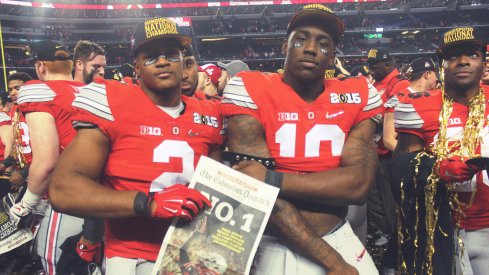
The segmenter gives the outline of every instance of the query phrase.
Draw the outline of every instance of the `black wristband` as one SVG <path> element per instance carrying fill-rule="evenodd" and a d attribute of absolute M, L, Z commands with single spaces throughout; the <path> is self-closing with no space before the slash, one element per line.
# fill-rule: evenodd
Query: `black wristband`
<path fill-rule="evenodd" d="M 275 160 L 272 158 L 263 158 L 245 154 L 226 151 L 222 153 L 222 155 L 224 163 L 228 162 L 230 166 L 232 166 L 242 161 L 252 160 L 253 161 L 257 161 L 268 169 L 275 169 Z"/>
<path fill-rule="evenodd" d="M 16 162 L 14 157 L 12 156 L 11 156 L 7 157 L 7 158 L 3 160 L 3 163 L 5 166 L 7 168 L 15 164 Z"/>
<path fill-rule="evenodd" d="M 265 183 L 276 187 L 280 189 L 281 189 L 284 175 L 283 173 L 272 170 L 267 170 L 265 178 Z"/>
<path fill-rule="evenodd" d="M 104 222 L 102 219 L 90 218 L 86 218 L 84 219 L 83 230 L 83 237 L 87 240 L 93 242 L 97 242 L 101 241 L 104 234 Z"/>
<path fill-rule="evenodd" d="M 139 216 L 148 216 L 150 215 L 149 206 L 149 198 L 146 194 L 142 192 L 138 192 L 137 196 L 135 198 L 133 206 L 134 212 Z"/>
<path fill-rule="evenodd" d="M 20 173 L 24 180 L 27 179 L 27 178 L 29 174 L 29 167 L 27 166 L 25 166 L 21 171 Z"/>

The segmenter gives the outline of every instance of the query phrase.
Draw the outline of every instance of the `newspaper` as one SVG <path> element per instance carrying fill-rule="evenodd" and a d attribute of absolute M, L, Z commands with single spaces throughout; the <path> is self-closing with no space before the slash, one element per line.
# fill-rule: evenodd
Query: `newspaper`
<path fill-rule="evenodd" d="M 191 222 L 186 222 L 182 220 L 175 220 L 168 230 L 157 258 L 152 274 L 162 275 L 171 274 L 249 274 L 253 258 L 264 231 L 279 192 L 278 188 L 266 184 L 234 170 L 207 157 L 201 157 L 189 186 L 199 191 L 211 200 L 212 208 L 202 212 Z"/>
<path fill-rule="evenodd" d="M 9 213 L 10 206 L 14 203 L 20 192 L 13 194 L 9 193 L 2 198 L 0 202 L 0 255 L 18 247 L 28 242 L 33 239 L 33 235 L 30 230 L 31 229 L 17 227 L 11 219 Z M 8 177 L 0 176 L 0 184 L 8 184 L 10 187 L 10 182 L 8 181 Z"/>

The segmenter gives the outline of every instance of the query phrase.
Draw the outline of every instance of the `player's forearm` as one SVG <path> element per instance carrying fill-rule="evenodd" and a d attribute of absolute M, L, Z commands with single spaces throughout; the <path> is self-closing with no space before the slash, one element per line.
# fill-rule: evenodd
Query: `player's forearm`
<path fill-rule="evenodd" d="M 34 158 L 29 168 L 29 172 L 28 189 L 33 193 L 41 196 L 45 194 L 48 190 L 49 180 L 54 169 L 55 162 L 43 162 Z"/>
<path fill-rule="evenodd" d="M 119 218 L 135 216 L 134 208 L 134 201 L 138 191 L 118 191 L 107 187 L 87 177 L 76 172 L 62 173 L 56 172 L 53 176 L 49 189 L 50 201 L 55 210 L 75 216 L 106 219 L 111 218 Z"/>
<path fill-rule="evenodd" d="M 270 218 L 270 224 L 272 227 L 274 234 L 292 250 L 317 263 L 323 267 L 328 271 L 344 261 L 337 251 L 336 251 L 325 241 L 315 233 L 294 206 L 285 200 L 278 199 L 275 204 L 273 212 Z"/>
<path fill-rule="evenodd" d="M 344 206 L 352 204 L 363 204 L 370 188 L 374 181 L 378 160 L 376 151 L 373 142 L 364 142 L 359 140 L 350 143 L 349 147 L 343 150 L 342 161 L 342 167 L 332 170 L 307 174 L 285 174 L 281 194 L 286 197 L 305 201 L 314 204 L 314 203 L 328 205 L 340 205 Z"/>

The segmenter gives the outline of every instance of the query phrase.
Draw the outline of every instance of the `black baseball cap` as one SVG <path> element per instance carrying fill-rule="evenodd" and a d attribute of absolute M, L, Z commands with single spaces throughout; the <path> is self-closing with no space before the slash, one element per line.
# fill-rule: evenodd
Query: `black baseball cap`
<path fill-rule="evenodd" d="M 358 65 L 351 69 L 350 74 L 352 76 L 356 76 L 360 73 L 361 75 L 366 77 L 367 76 L 370 74 L 368 68 L 366 66 L 362 66 Z"/>
<path fill-rule="evenodd" d="M 175 40 L 181 45 L 182 49 L 187 46 L 191 43 L 191 38 L 187 36 L 179 34 L 178 32 L 176 23 L 170 19 L 161 17 L 146 20 L 137 25 L 134 32 L 134 54 L 136 54 L 138 49 L 142 46 L 148 43 L 153 41 L 170 40 Z"/>
<path fill-rule="evenodd" d="M 450 49 L 457 46 L 466 45 L 472 45 L 480 49 L 483 53 L 486 49 L 487 42 L 485 41 L 484 36 L 481 31 L 475 28 L 471 27 L 459 27 L 450 30 L 444 33 L 442 42 L 436 50 L 436 53 L 441 61 L 443 58 L 445 53 Z"/>
<path fill-rule="evenodd" d="M 289 22 L 287 29 L 287 35 L 289 35 L 296 27 L 306 25 L 311 25 L 318 26 L 326 30 L 332 37 L 337 43 L 340 37 L 344 32 L 345 28 L 344 23 L 339 16 L 335 15 L 332 10 L 323 5 L 319 4 L 311 4 L 305 6 L 293 16 Z"/>
<path fill-rule="evenodd" d="M 409 71 L 413 74 L 417 74 L 429 71 L 437 72 L 437 69 L 432 59 L 430 58 L 424 57 L 414 59 L 410 65 L 410 67 Z"/>
<path fill-rule="evenodd" d="M 388 52 L 384 49 L 380 48 L 372 48 L 374 49 L 370 49 L 367 55 L 368 61 L 368 63 L 373 64 L 380 62 L 390 61 L 393 59 L 392 58 Z"/>
<path fill-rule="evenodd" d="M 57 51 L 63 51 L 69 53 L 67 49 L 61 42 L 50 40 L 42 40 L 31 44 L 26 50 L 26 54 L 32 57 L 33 59 L 43 61 L 60 61 L 71 60 L 71 55 L 69 54 L 64 56 L 56 55 Z"/>

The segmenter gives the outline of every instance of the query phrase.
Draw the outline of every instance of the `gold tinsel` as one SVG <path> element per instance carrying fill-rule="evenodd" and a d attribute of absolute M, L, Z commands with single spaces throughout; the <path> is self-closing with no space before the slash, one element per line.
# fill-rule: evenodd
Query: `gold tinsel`
<path fill-rule="evenodd" d="M 23 147 L 22 134 L 20 118 L 20 112 L 21 111 L 17 110 L 14 115 L 13 120 L 14 145 L 13 151 L 14 157 L 18 163 L 21 169 L 27 164 L 23 151 Z"/>
<path fill-rule="evenodd" d="M 424 274 L 433 275 L 432 259 L 435 252 L 434 241 L 434 236 L 436 229 L 441 230 L 438 226 L 438 210 L 434 206 L 434 201 L 439 180 L 440 180 L 436 170 L 441 161 L 454 156 L 458 156 L 464 160 L 477 157 L 476 149 L 479 147 L 481 139 L 481 132 L 484 126 L 485 120 L 485 97 L 484 90 L 481 88 L 476 96 L 469 101 L 469 111 L 468 118 L 460 139 L 452 138 L 447 138 L 447 128 L 450 116 L 453 110 L 453 101 L 448 98 L 444 90 L 442 88 L 442 109 L 439 116 L 439 130 L 438 139 L 431 145 L 430 150 L 436 161 L 428 180 L 425 190 L 426 219 L 425 221 L 427 234 L 424 270 Z M 461 203 L 459 202 L 457 193 L 455 190 L 455 183 L 445 183 L 449 195 L 450 207 L 457 214 L 457 218 L 455 222 L 455 232 L 457 232 L 457 240 L 460 251 L 463 251 L 463 241 L 459 235 L 460 223 L 460 218 L 462 214 Z M 417 174 L 421 157 L 426 155 L 431 156 L 425 152 L 421 152 L 415 158 L 415 174 Z M 398 226 L 399 246 L 404 242 L 401 225 L 398 220 Z M 402 274 L 407 273 L 406 264 L 402 256 L 399 265 Z M 417 246 L 417 236 L 415 236 L 415 252 L 416 254 Z M 418 213 L 416 208 L 416 229 L 418 222 Z M 401 192 L 401 200 L 404 201 L 404 194 Z M 472 200 L 475 194 L 476 190 L 474 190 L 472 196 Z M 446 236 L 447 232 L 440 232 Z M 413 183 L 417 184 L 415 178 Z"/>

